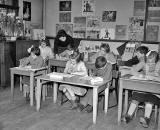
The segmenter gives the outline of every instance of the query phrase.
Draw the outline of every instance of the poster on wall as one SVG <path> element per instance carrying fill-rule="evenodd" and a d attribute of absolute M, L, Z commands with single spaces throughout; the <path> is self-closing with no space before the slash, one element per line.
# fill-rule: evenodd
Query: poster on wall
<path fill-rule="evenodd" d="M 145 15 L 146 1 L 144 0 L 135 0 L 134 3 L 134 10 L 133 15 L 136 16 L 145 16 Z"/>
<path fill-rule="evenodd" d="M 56 34 L 57 34 L 59 30 L 64 29 L 68 35 L 73 36 L 73 24 L 56 24 Z"/>
<path fill-rule="evenodd" d="M 59 11 L 71 11 L 71 1 L 59 1 Z"/>
<path fill-rule="evenodd" d="M 30 21 L 31 21 L 31 2 L 23 1 L 23 20 Z"/>
<path fill-rule="evenodd" d="M 71 22 L 71 12 L 60 12 L 59 15 L 59 22 Z"/>
<path fill-rule="evenodd" d="M 82 15 L 85 16 L 93 16 L 95 13 L 95 0 L 82 0 Z"/>
<path fill-rule="evenodd" d="M 86 34 L 86 17 L 74 17 L 74 21 L 73 32 L 73 37 L 80 38 L 85 38 Z"/>
<path fill-rule="evenodd" d="M 102 14 L 102 22 L 116 22 L 116 11 L 103 11 Z"/>
<path fill-rule="evenodd" d="M 146 36 L 146 41 L 158 41 L 158 40 L 159 26 L 157 25 L 147 25 Z"/>
<path fill-rule="evenodd" d="M 115 32 L 115 39 L 118 40 L 127 40 L 127 25 L 116 25 Z"/>
<path fill-rule="evenodd" d="M 110 39 L 108 40 L 112 39 L 115 39 L 115 29 L 113 28 L 102 28 L 100 31 L 100 39 Z"/>
<path fill-rule="evenodd" d="M 149 0 L 149 7 L 160 7 L 160 0 Z"/>
<path fill-rule="evenodd" d="M 128 29 L 129 33 L 128 36 L 130 41 L 131 40 L 143 41 L 144 35 L 144 18 L 136 17 L 132 17 L 130 18 L 129 19 L 129 31 Z"/>

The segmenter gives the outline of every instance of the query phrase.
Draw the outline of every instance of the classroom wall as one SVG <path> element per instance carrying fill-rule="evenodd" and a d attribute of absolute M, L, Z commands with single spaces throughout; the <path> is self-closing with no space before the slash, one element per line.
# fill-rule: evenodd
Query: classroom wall
<path fill-rule="evenodd" d="M 117 15 L 116 22 L 111 22 L 106 23 L 108 22 L 103 23 L 103 26 L 112 27 L 116 27 L 114 26 L 118 24 L 121 25 L 128 25 L 129 21 L 129 17 L 133 16 L 133 12 L 134 0 L 94 0 L 96 1 L 95 16 L 102 16 L 102 12 L 106 10 L 107 11 L 111 10 L 112 11 L 117 11 Z M 46 7 L 45 9 L 46 13 L 46 18 L 45 25 L 46 35 L 53 36 L 57 35 L 56 34 L 56 23 L 59 23 L 59 1 L 61 0 L 45 0 L 46 4 L 45 3 Z M 73 17 L 77 16 L 81 16 L 82 0 L 72 0 L 72 15 L 71 13 L 72 19 L 72 23 L 73 21 Z"/>
<path fill-rule="evenodd" d="M 42 10 L 42 0 L 24 0 L 25 1 L 31 2 L 31 21 L 29 22 L 26 21 L 26 24 L 31 24 L 40 25 L 41 28 L 42 26 L 42 15 L 43 17 Z M 19 16 L 21 16 L 22 18 L 23 14 L 23 0 L 20 0 L 19 1 Z"/>

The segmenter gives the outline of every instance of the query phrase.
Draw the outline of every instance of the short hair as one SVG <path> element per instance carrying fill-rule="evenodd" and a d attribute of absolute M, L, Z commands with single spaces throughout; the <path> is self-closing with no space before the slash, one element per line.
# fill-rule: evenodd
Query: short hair
<path fill-rule="evenodd" d="M 45 39 L 40 40 L 40 44 L 42 44 L 42 42 L 46 43 L 46 46 L 50 46 L 50 42 L 49 39 L 45 38 Z"/>
<path fill-rule="evenodd" d="M 149 50 L 148 47 L 144 46 L 141 46 L 137 48 L 136 51 L 136 52 L 140 52 L 141 54 L 145 54 L 146 55 L 147 54 Z"/>
<path fill-rule="evenodd" d="M 100 57 L 97 57 L 95 62 L 95 66 L 97 69 L 101 68 L 105 66 L 107 62 L 106 58 L 102 56 L 98 56 Z"/>
<path fill-rule="evenodd" d="M 74 53 L 70 55 L 71 60 L 72 59 L 76 59 L 76 61 L 78 64 L 81 60 L 82 62 L 84 58 L 84 54 L 79 52 L 79 50 L 77 49 L 72 52 Z"/>
<path fill-rule="evenodd" d="M 110 52 L 110 48 L 109 44 L 105 43 L 102 43 L 100 47 L 100 48 L 104 48 L 106 53 L 109 53 Z"/>
<path fill-rule="evenodd" d="M 39 47 L 32 47 L 31 50 L 31 52 L 35 54 L 37 56 L 41 55 L 40 54 L 40 50 Z"/>
<path fill-rule="evenodd" d="M 157 52 L 155 51 L 150 51 L 148 53 L 150 54 L 147 55 L 147 59 L 155 58 L 155 62 L 156 64 L 159 60 L 159 56 Z"/>

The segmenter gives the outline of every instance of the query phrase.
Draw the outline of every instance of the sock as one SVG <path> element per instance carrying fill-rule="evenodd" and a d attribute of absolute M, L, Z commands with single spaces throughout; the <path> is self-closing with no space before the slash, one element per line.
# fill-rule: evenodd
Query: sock
<path fill-rule="evenodd" d="M 127 114 L 130 116 L 132 116 L 134 113 L 137 107 L 137 104 L 136 104 L 132 102 L 131 103 Z"/>
<path fill-rule="evenodd" d="M 149 103 L 146 103 L 145 106 L 145 112 L 144 117 L 150 118 L 150 117 L 152 110 L 153 105 Z"/>

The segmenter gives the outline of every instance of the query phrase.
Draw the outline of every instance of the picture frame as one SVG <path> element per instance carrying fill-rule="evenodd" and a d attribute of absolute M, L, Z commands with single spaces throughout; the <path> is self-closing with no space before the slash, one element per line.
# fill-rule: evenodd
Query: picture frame
<path fill-rule="evenodd" d="M 71 11 L 72 4 L 71 1 L 59 1 L 59 11 Z"/>

